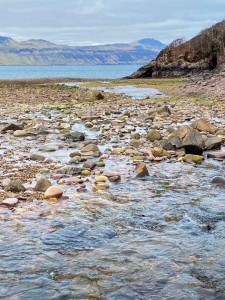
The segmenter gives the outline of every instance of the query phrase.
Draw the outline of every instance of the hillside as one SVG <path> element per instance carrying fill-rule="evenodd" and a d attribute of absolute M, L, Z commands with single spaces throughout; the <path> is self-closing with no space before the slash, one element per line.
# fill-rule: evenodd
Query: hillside
<path fill-rule="evenodd" d="M 198 74 L 207 71 L 211 71 L 224 64 L 225 62 L 225 20 L 204 30 L 198 35 L 186 42 L 179 39 L 170 44 L 169 46 L 162 50 L 156 58 L 146 65 L 142 67 L 130 76 L 130 78 L 166 77 L 177 77 Z"/>
<path fill-rule="evenodd" d="M 8 37 L 0 37 L 0 65 L 80 65 L 115 64 L 143 64 L 149 61 L 149 59 L 154 59 L 157 55 L 165 46 L 165 45 L 156 40 L 148 38 L 127 44 L 119 43 L 121 44 L 113 44 L 96 46 L 74 47 L 54 44 L 44 40 L 31 40 L 20 42 L 14 40 Z"/>

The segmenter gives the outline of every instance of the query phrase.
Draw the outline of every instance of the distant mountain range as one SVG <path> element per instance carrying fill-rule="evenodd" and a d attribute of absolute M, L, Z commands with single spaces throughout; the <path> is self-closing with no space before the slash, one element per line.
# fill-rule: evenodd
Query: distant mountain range
<path fill-rule="evenodd" d="M 74 46 L 58 45 L 45 40 L 39 39 L 38 40 L 32 39 L 27 41 L 19 42 L 7 37 L 0 37 L 0 65 L 86 65 L 109 64 L 144 64 L 155 58 L 158 54 L 166 45 L 157 40 L 149 38 L 142 39 L 131 43 L 122 43 L 92 46 Z"/>

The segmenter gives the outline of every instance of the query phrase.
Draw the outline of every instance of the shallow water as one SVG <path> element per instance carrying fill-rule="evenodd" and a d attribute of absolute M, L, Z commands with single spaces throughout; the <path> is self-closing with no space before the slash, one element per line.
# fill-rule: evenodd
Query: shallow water
<path fill-rule="evenodd" d="M 224 174 L 225 164 L 210 159 L 199 165 L 186 164 L 175 161 L 148 164 L 149 176 L 144 179 L 136 179 L 132 169 L 134 169 L 129 157 L 123 156 L 114 156 L 113 159 L 105 159 L 105 170 L 117 169 L 123 173 L 121 183 L 110 183 L 110 190 L 105 194 L 77 193 L 74 186 L 66 186 L 66 192 L 71 198 L 51 205 L 45 200 L 26 204 L 32 211 L 42 211 L 41 219 L 16 219 L 17 208 L 13 213 L 13 219 L 8 209 L 0 207 L 0 295 L 3 300 L 17 295 L 19 299 L 101 299 L 106 300 L 135 299 L 224 299 L 225 291 L 225 214 L 224 187 L 214 186 L 210 183 L 213 176 Z M 18 153 L 13 153 L 19 164 L 19 151 L 30 145 L 34 153 L 42 146 L 56 146 L 56 151 L 44 154 L 63 163 L 67 162 L 73 149 L 64 147 L 60 150 L 61 141 L 56 133 L 48 135 L 49 145 L 40 140 L 24 138 L 24 145 L 14 142 Z M 72 126 L 74 131 L 85 131 L 89 138 L 96 138 L 100 132 L 85 128 L 81 122 Z M 49 113 L 37 116 L 48 121 Z M 101 147 L 111 147 L 111 142 Z M 144 126 L 138 130 L 144 130 Z"/>
<path fill-rule="evenodd" d="M 118 85 L 120 86 L 106 87 L 108 86 L 93 87 L 89 87 L 89 89 L 102 91 L 112 93 L 117 93 L 124 94 L 131 97 L 133 99 L 143 99 L 147 97 L 150 97 L 155 96 L 160 97 L 164 96 L 158 89 L 152 88 L 145 88 L 137 87 L 129 85 Z M 80 85 L 80 83 L 76 82 L 70 82 L 66 83 L 62 83 L 68 86 L 75 86 L 80 87 Z M 81 87 L 85 87 L 85 85 L 82 85 Z"/>

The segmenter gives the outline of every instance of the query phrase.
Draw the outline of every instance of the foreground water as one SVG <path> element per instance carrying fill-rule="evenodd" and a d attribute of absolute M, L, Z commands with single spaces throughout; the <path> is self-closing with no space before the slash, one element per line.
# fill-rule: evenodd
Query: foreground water
<path fill-rule="evenodd" d="M 92 66 L 0 66 L 0 79 L 17 78 L 49 78 L 56 77 L 79 78 L 120 78 L 129 75 L 138 69 L 141 65 L 94 65 Z"/>
<path fill-rule="evenodd" d="M 136 179 L 133 171 L 134 167 L 131 156 L 115 155 L 104 159 L 106 170 L 116 170 L 122 172 L 122 180 L 118 183 L 111 183 L 109 191 L 104 194 L 95 194 L 90 192 L 91 182 L 86 182 L 89 192 L 79 194 L 74 186 L 64 187 L 65 193 L 71 196 L 52 205 L 46 200 L 22 204 L 13 211 L 1 207 L 0 248 L 0 297 L 4 299 L 51 299 L 124 300 L 175 299 L 179 300 L 224 299 L 225 291 L 225 239 L 224 187 L 211 185 L 212 176 L 224 174 L 225 168 L 223 162 L 210 159 L 206 159 L 201 165 L 187 164 L 173 160 L 152 163 L 148 162 L 149 176 L 143 179 Z M 69 154 L 76 149 L 76 143 L 69 144 L 61 140 L 57 124 L 69 121 L 64 111 L 70 109 L 72 127 L 73 131 L 85 131 L 87 138 L 94 139 L 99 138 L 105 125 L 119 117 L 124 111 L 120 112 L 114 103 L 111 108 L 112 113 L 104 116 L 103 120 L 98 120 L 94 129 L 87 129 L 82 121 L 74 121 L 77 111 L 69 104 L 62 109 L 47 107 L 32 113 L 27 112 L 22 115 L 16 112 L 11 117 L 10 121 L 34 120 L 36 124 L 48 126 L 50 131 L 46 138 L 41 135 L 25 137 L 20 144 L 14 137 L 9 143 L 11 134 L 1 136 L 1 150 L 7 153 L 11 150 L 14 156 L 5 156 L 14 163 L 12 172 L 21 167 L 23 156 L 26 164 L 31 165 L 28 157 L 29 151 L 42 154 L 57 160 L 63 165 L 69 161 Z M 130 132 L 148 132 L 148 125 L 143 122 L 136 123 L 138 111 L 142 116 L 149 106 L 139 106 L 137 102 L 132 105 L 124 106 L 124 110 L 130 113 L 133 118 L 128 118 L 124 133 L 114 130 L 107 141 L 102 141 L 100 147 L 112 149 L 116 145 L 122 147 L 129 141 Z M 34 218 L 25 216 L 24 211 L 28 206 L 34 214 Z M 50 153 L 40 149 L 44 147 L 55 147 L 55 151 Z M 161 125 L 170 124 L 168 119 L 159 121 Z M 35 214 L 42 211 L 41 217 L 35 219 Z M 1 118 L 1 122 L 9 122 L 8 118 Z M 174 107 L 174 115 L 181 113 Z M 220 124 L 221 118 L 214 121 Z M 18 219 L 19 213 L 24 216 Z"/>

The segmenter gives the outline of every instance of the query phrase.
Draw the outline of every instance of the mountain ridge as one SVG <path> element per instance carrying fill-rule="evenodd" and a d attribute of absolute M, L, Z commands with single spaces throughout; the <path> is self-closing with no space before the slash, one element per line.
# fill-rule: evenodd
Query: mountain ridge
<path fill-rule="evenodd" d="M 74 46 L 60 45 L 41 39 L 32 39 L 19 42 L 9 37 L 0 36 L 0 65 L 86 65 L 109 64 L 142 64 L 156 57 L 157 55 L 166 45 L 157 40 L 150 38 L 143 39 L 129 43 L 120 43 L 100 45 L 94 46 L 95 45 L 85 46 Z"/>

